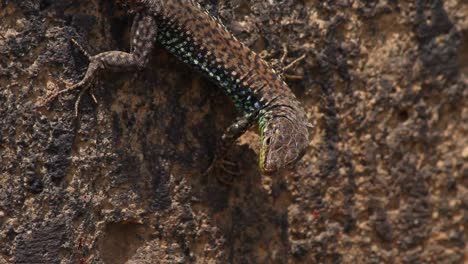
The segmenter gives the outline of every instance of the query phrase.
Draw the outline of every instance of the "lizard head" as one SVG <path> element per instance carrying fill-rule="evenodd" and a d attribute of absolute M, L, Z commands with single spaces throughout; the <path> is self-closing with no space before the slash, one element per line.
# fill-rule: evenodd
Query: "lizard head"
<path fill-rule="evenodd" d="M 261 148 L 259 161 L 261 170 L 266 173 L 270 173 L 278 170 L 282 168 L 292 167 L 304 155 L 309 144 L 309 129 L 311 126 L 302 110 L 298 112 L 292 111 L 276 112 L 273 116 L 273 110 L 270 114 L 263 115 L 260 119 Z"/>

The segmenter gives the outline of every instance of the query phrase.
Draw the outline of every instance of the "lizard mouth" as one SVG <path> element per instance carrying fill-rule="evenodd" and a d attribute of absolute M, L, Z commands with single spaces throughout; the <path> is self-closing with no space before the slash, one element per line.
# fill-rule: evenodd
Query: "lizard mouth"
<path fill-rule="evenodd" d="M 277 170 L 277 169 L 272 161 L 270 157 L 270 149 L 269 147 L 271 143 L 271 137 L 265 137 L 262 143 L 262 148 L 260 156 L 260 168 L 263 172 L 268 174 L 273 172 Z"/>

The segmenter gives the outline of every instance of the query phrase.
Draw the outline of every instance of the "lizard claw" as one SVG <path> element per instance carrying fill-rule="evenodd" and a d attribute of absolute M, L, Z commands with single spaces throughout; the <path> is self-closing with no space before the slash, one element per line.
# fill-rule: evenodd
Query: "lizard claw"
<path fill-rule="evenodd" d="M 204 177 L 211 174 L 216 166 L 217 164 L 217 160 L 218 160 L 215 156 L 212 161 L 208 167 L 202 174 L 203 178 Z"/>
<path fill-rule="evenodd" d="M 214 170 L 214 168 L 215 166 L 210 165 L 201 175 L 202 177 L 206 177 L 212 174 Z"/>
<path fill-rule="evenodd" d="M 287 79 L 303 79 L 303 76 L 297 75 L 286 74 L 287 71 L 292 68 L 297 64 L 304 60 L 306 58 L 306 54 L 304 54 L 301 56 L 295 59 L 291 62 L 289 64 L 285 65 L 285 63 L 288 53 L 288 49 L 285 43 L 283 46 L 283 55 L 279 61 L 280 66 L 281 64 L 280 74 L 286 78 Z"/>
<path fill-rule="evenodd" d="M 239 176 L 240 174 L 239 168 L 237 163 L 223 159 L 219 160 L 215 158 L 207 169 L 206 171 L 201 175 L 206 176 L 210 174 L 216 169 L 218 169 L 226 173 L 224 174 L 217 174 L 216 177 L 219 181 L 223 183 L 228 185 L 232 185 L 233 179 L 235 176 Z M 228 168 L 228 167 L 232 167 L 233 168 Z M 229 179 L 227 179 L 228 177 L 229 175 Z"/>
<path fill-rule="evenodd" d="M 77 117 L 79 112 L 79 106 L 81 101 L 82 95 L 89 89 L 82 89 L 79 94 L 75 102 L 75 117 Z"/>
<path fill-rule="evenodd" d="M 228 173 L 229 175 L 238 176 L 240 175 L 239 167 L 237 163 L 225 159 L 221 159 L 218 164 L 218 168 L 224 172 Z"/>
<path fill-rule="evenodd" d="M 225 173 L 217 175 L 217 180 L 227 185 L 232 185 L 234 181 L 235 178 L 240 175 L 240 171 L 237 163 L 229 161 L 225 159 L 224 159 L 220 161 L 219 168 Z M 229 168 L 228 167 L 233 167 L 233 169 Z"/>
<path fill-rule="evenodd" d="M 49 81 L 48 86 L 53 86 L 53 90 L 47 94 L 47 95 L 42 98 L 41 97 L 36 105 L 39 107 L 44 107 L 51 103 L 54 100 L 60 95 L 75 89 L 78 88 L 77 85 L 73 85 L 70 83 L 66 81 L 59 79 L 57 79 L 57 81 L 62 83 L 63 84 L 68 88 L 61 90 L 60 91 L 58 85 L 54 82 L 50 82 Z"/>

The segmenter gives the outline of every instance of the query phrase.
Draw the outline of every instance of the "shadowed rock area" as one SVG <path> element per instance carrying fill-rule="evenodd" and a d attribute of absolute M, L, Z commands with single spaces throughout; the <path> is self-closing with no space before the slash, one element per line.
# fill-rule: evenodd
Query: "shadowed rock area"
<path fill-rule="evenodd" d="M 219 17 L 236 36 L 254 50 L 274 60 L 282 57 L 284 44 L 288 47 L 287 63 L 306 53 L 306 59 L 286 73 L 303 77 L 286 80 L 306 109 L 314 128 L 309 150 L 294 170 L 262 176 L 257 165 L 259 138 L 254 128 L 241 138 L 227 158 L 237 164 L 237 177 L 218 170 L 208 176 L 201 175 L 213 156 L 217 140 L 236 117 L 234 106 L 222 91 L 158 46 L 147 69 L 136 74 L 107 74 L 92 88 L 99 104 L 87 93 L 83 95 L 78 118 L 74 116 L 74 103 L 79 91 L 63 95 L 45 108 L 37 108 L 36 103 L 54 89 L 65 89 L 64 80 L 76 84 L 84 75 L 88 62 L 70 42 L 73 37 L 93 54 L 110 50 L 129 50 L 132 15 L 112 1 L 96 0 L 0 0 L 0 263 L 444 263 L 468 263 L 468 4 L 464 0 L 366 1 L 336 0 L 239 0 L 199 1 L 212 15 Z"/>

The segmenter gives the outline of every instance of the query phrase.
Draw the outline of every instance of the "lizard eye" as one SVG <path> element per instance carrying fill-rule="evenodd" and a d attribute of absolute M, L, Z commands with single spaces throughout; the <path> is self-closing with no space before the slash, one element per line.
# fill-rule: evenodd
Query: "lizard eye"
<path fill-rule="evenodd" d="M 269 137 L 267 138 L 266 139 L 266 145 L 270 145 L 271 141 L 271 138 Z"/>

